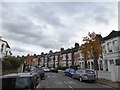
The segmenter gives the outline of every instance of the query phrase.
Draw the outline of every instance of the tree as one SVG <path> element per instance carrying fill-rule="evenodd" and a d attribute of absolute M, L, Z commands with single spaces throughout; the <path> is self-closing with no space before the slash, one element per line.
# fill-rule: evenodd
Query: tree
<path fill-rule="evenodd" d="M 80 48 L 82 54 L 84 58 L 85 66 L 86 69 L 87 67 L 87 61 L 89 58 L 89 54 L 88 50 L 89 44 L 87 43 L 83 44 L 82 44 Z"/>
<path fill-rule="evenodd" d="M 102 54 L 101 37 L 102 39 L 101 35 L 97 34 L 93 33 L 95 32 L 91 33 L 90 32 L 87 34 L 89 35 L 83 38 L 84 44 L 82 44 L 80 50 L 82 51 L 85 61 L 85 67 L 87 67 L 86 64 L 87 66 L 86 61 L 89 59 L 93 59 L 94 61 L 94 69 L 97 70 L 98 70 L 98 60 L 99 58 Z"/>
<path fill-rule="evenodd" d="M 7 56 L 3 58 L 2 65 L 3 71 L 6 70 L 13 69 L 17 69 L 19 66 L 20 68 L 20 66 L 23 62 L 23 60 L 17 57 L 13 56 Z"/>

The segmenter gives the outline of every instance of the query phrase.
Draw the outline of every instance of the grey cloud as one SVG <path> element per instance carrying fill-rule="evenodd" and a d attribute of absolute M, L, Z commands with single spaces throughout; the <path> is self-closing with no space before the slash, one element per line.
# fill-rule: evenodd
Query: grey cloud
<path fill-rule="evenodd" d="M 32 7 L 29 7 L 29 9 L 31 13 L 34 17 L 38 17 L 37 18 L 46 22 L 53 25 L 60 26 L 65 26 L 61 23 L 60 22 L 59 16 L 58 18 L 55 14 L 56 13 L 55 8 L 53 8 L 54 3 L 52 6 L 51 8 L 51 6 L 49 7 L 50 6 L 46 3 L 29 3 L 27 4 L 31 6 L 32 4 Z"/>
<path fill-rule="evenodd" d="M 103 23 L 107 25 L 108 25 L 109 22 L 107 18 L 105 17 L 101 17 L 103 16 L 99 15 L 95 17 L 96 23 L 99 23 L 97 24 L 102 23 Z"/>
<path fill-rule="evenodd" d="M 22 52 L 27 52 L 29 51 L 19 47 L 13 47 L 12 49 L 13 51 Z"/>
<path fill-rule="evenodd" d="M 75 37 L 76 37 L 76 32 L 79 32 L 80 28 L 77 28 L 77 26 L 80 26 L 82 31 L 84 27 L 85 26 L 93 21 L 94 21 L 97 23 L 101 23 L 108 24 L 108 23 L 110 19 L 107 16 L 106 18 L 106 13 L 113 14 L 110 9 L 106 7 L 101 4 L 95 3 L 16 3 L 5 3 L 3 6 L 3 11 L 2 9 L 3 15 L 3 22 L 2 22 L 4 33 L 3 33 L 5 37 L 11 39 L 15 41 L 15 45 L 17 40 L 18 41 L 25 44 L 29 47 L 29 45 L 34 45 L 34 46 L 46 49 L 58 49 L 62 47 L 60 46 L 64 46 L 69 45 L 70 40 Z M 69 18 L 74 18 L 69 22 L 71 26 L 66 26 L 66 21 L 65 21 L 61 23 L 61 19 L 60 17 L 64 16 L 65 15 L 67 19 L 65 20 L 69 20 Z M 29 52 L 29 50 L 25 50 L 19 46 L 16 45 L 15 49 L 13 46 L 13 50 L 19 52 Z M 49 34 L 49 28 L 46 26 L 49 25 L 53 28 L 53 33 Z M 37 20 L 38 24 L 44 24 L 42 25 L 36 25 L 33 20 Z"/>

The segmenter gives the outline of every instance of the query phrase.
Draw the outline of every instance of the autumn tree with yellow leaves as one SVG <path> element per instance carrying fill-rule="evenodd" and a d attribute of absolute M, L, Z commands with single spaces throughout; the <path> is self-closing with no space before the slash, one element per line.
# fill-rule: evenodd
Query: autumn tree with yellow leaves
<path fill-rule="evenodd" d="M 83 40 L 84 44 L 82 44 L 80 49 L 82 52 L 85 62 L 85 68 L 87 68 L 87 60 L 92 59 L 94 60 L 94 69 L 97 70 L 98 70 L 98 60 L 101 55 L 102 55 L 102 51 L 101 40 L 102 38 L 100 34 L 97 34 L 93 33 L 95 32 L 91 33 L 89 31 L 88 36 L 84 37 Z"/>

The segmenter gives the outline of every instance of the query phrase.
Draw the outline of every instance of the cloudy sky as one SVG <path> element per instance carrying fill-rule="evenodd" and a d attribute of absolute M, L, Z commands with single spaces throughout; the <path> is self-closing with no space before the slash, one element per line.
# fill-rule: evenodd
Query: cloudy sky
<path fill-rule="evenodd" d="M 0 7 L 0 8 L 2 12 L 2 21 L 0 21 L 2 25 L 1 29 L 2 37 L 2 38 L 8 42 L 11 48 L 13 55 L 25 55 L 29 53 L 33 54 L 34 53 L 39 54 L 42 52 L 48 53 L 50 49 L 51 50 L 55 51 L 59 51 L 61 47 L 65 48 L 65 49 L 73 47 L 75 42 L 78 42 L 79 44 L 83 44 L 82 40 L 84 36 L 87 36 L 88 32 L 93 32 L 93 31 L 98 34 L 100 34 L 104 37 L 108 35 L 112 30 L 118 30 L 118 22 L 117 24 L 118 18 L 118 3 L 116 2 L 87 2 L 2 2 L 2 7 Z"/>

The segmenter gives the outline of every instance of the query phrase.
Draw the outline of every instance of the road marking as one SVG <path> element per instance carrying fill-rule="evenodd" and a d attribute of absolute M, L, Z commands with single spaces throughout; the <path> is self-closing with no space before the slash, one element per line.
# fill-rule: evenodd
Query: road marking
<path fill-rule="evenodd" d="M 77 84 L 75 82 L 69 81 L 67 82 L 70 84 Z"/>
<path fill-rule="evenodd" d="M 72 86 L 68 85 L 70 89 L 71 87 L 72 89 Z"/>
<path fill-rule="evenodd" d="M 60 81 L 55 81 L 56 84 L 62 84 L 62 82 Z"/>
<path fill-rule="evenodd" d="M 64 81 L 65 84 L 68 84 L 66 83 L 68 82 Z"/>
<path fill-rule="evenodd" d="M 69 81 L 64 81 L 65 84 L 77 84 L 75 82 Z"/>

